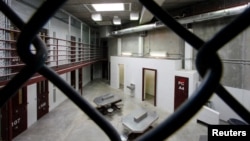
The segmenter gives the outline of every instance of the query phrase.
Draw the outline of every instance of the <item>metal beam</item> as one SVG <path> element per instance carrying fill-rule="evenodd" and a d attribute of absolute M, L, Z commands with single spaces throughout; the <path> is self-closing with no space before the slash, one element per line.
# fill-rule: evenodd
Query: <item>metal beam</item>
<path fill-rule="evenodd" d="M 150 12 L 144 7 L 143 6 L 141 13 L 139 24 L 144 24 L 150 22 L 154 16 L 150 13 L 152 12 Z M 165 0 L 155 0 L 156 3 L 161 6 Z"/>

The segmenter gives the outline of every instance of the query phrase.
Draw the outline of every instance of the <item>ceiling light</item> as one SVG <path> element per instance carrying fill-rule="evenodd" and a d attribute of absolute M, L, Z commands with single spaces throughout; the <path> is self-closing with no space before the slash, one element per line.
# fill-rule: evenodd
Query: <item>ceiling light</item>
<path fill-rule="evenodd" d="M 122 3 L 105 3 L 103 4 L 92 4 L 92 7 L 97 11 L 124 11 L 124 4 Z"/>
<path fill-rule="evenodd" d="M 139 18 L 139 13 L 137 12 L 133 12 L 131 13 L 130 14 L 130 20 L 138 20 Z"/>
<path fill-rule="evenodd" d="M 130 52 L 122 52 L 122 55 L 125 56 L 131 56 L 133 54 Z"/>
<path fill-rule="evenodd" d="M 95 13 L 91 15 L 91 18 L 95 21 L 102 21 L 102 17 L 101 14 L 97 13 Z"/>
<path fill-rule="evenodd" d="M 167 52 L 165 51 L 152 51 L 151 53 L 150 51 L 150 56 L 155 57 L 166 57 L 167 56 Z"/>
<path fill-rule="evenodd" d="M 113 24 L 116 25 L 120 25 L 121 24 L 121 20 L 118 16 L 114 16 L 113 20 Z"/>

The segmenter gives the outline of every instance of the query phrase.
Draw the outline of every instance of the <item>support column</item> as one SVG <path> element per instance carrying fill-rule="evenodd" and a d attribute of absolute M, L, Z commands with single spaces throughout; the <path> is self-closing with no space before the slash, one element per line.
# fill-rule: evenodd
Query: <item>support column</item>
<path fill-rule="evenodd" d="M 184 55 L 184 69 L 187 70 L 192 70 L 193 62 L 193 48 L 189 43 L 185 42 Z M 187 29 L 191 32 L 193 32 L 193 30 L 191 29 Z"/>
<path fill-rule="evenodd" d="M 138 56 L 143 56 L 143 52 L 144 42 L 144 37 L 140 36 L 139 35 L 138 44 Z"/>
<path fill-rule="evenodd" d="M 117 41 L 117 55 L 120 56 L 122 55 L 121 49 L 122 43 L 121 42 L 121 38 L 118 38 Z"/>

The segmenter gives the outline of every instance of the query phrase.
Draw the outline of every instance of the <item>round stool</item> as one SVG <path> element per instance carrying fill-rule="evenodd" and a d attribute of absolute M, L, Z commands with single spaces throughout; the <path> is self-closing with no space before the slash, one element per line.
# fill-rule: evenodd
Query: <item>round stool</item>
<path fill-rule="evenodd" d="M 114 110 L 113 108 L 108 108 L 107 110 L 110 115 Z"/>

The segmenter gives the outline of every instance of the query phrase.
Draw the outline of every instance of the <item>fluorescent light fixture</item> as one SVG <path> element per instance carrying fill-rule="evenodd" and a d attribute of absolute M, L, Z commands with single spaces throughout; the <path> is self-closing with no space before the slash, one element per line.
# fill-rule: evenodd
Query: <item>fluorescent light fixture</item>
<path fill-rule="evenodd" d="M 122 55 L 125 56 L 131 56 L 133 54 L 130 52 L 122 52 Z"/>
<path fill-rule="evenodd" d="M 113 20 L 113 24 L 116 25 L 120 25 L 121 24 L 121 20 L 118 16 L 114 16 Z"/>
<path fill-rule="evenodd" d="M 133 12 L 131 13 L 130 14 L 130 20 L 138 20 L 139 18 L 139 13 L 137 12 Z"/>
<path fill-rule="evenodd" d="M 95 13 L 91 15 L 91 18 L 95 21 L 102 21 L 102 17 L 101 14 L 97 13 Z"/>
<path fill-rule="evenodd" d="M 102 4 L 92 4 L 92 7 L 97 11 L 124 11 L 124 4 L 122 3 L 104 3 Z"/>
<path fill-rule="evenodd" d="M 151 53 L 150 51 L 150 56 L 155 57 L 166 57 L 167 56 L 167 52 L 165 51 L 160 52 L 162 51 L 152 51 Z"/>

